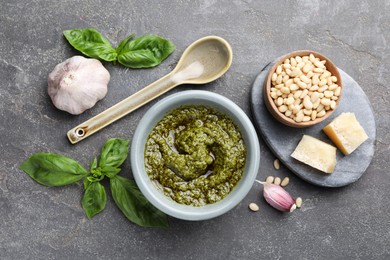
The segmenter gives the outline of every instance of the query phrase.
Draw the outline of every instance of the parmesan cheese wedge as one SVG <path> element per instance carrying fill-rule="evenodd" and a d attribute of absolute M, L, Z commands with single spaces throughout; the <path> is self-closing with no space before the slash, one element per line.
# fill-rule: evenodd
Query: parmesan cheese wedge
<path fill-rule="evenodd" d="M 369 138 L 368 137 L 365 131 L 357 120 L 354 113 L 343 113 L 322 129 L 325 133 L 334 143 L 342 152 L 344 155 L 348 155 L 352 153 L 356 149 L 365 141 Z"/>
<path fill-rule="evenodd" d="M 294 158 L 310 166 L 326 173 L 331 173 L 333 172 L 337 162 L 336 157 L 336 147 L 335 147 L 308 135 L 304 135 L 294 151 L 291 155 Z"/>

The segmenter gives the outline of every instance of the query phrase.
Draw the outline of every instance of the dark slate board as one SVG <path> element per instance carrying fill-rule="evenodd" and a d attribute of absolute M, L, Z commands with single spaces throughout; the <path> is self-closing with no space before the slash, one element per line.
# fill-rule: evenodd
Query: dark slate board
<path fill-rule="evenodd" d="M 347 74 L 343 71 L 339 69 L 343 83 L 343 96 L 337 109 L 330 117 L 323 122 L 308 128 L 293 128 L 280 123 L 274 119 L 265 106 L 263 98 L 263 84 L 269 69 L 274 64 L 268 64 L 257 77 L 253 85 L 250 99 L 252 112 L 257 129 L 261 134 L 266 143 L 272 151 L 286 167 L 304 180 L 316 185 L 326 187 L 341 187 L 352 183 L 358 180 L 366 170 L 372 160 L 374 152 L 374 143 L 376 136 L 376 129 L 373 111 L 370 103 L 364 92 L 357 83 Z M 354 112 L 357 119 L 365 130 L 369 138 L 349 156 L 345 156 L 337 149 L 337 164 L 335 170 L 332 174 L 328 175 L 319 171 L 296 160 L 290 156 L 301 139 L 304 134 L 310 135 L 328 143 L 334 145 L 328 137 L 323 133 L 322 128 L 343 112 Z"/>

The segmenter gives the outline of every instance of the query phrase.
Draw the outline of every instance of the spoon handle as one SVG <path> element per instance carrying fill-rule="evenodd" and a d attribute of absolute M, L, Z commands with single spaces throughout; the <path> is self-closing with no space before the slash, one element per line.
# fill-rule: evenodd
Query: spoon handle
<path fill-rule="evenodd" d="M 72 144 L 74 144 L 82 140 L 103 128 L 133 111 L 147 103 L 171 89 L 178 85 L 178 82 L 172 81 L 171 78 L 171 72 L 165 76 L 123 100 L 92 118 L 84 122 L 70 130 L 67 133 L 68 138 Z"/>

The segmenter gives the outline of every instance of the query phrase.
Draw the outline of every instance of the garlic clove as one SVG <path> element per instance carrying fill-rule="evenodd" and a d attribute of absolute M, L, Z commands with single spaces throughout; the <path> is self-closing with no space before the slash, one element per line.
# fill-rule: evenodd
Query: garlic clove
<path fill-rule="evenodd" d="M 95 59 L 88 59 L 81 56 L 75 56 L 57 65 L 49 75 L 48 80 L 48 93 L 53 103 L 58 109 L 63 110 L 75 115 L 80 114 L 86 110 L 94 106 L 96 102 L 104 98 L 107 93 L 107 88 L 110 78 L 110 74 L 104 67 L 101 62 Z"/>
<path fill-rule="evenodd" d="M 287 212 L 291 212 L 295 210 L 296 208 L 295 200 L 292 197 L 285 189 L 278 185 L 257 181 L 258 182 L 262 184 L 263 184 L 263 195 L 266 201 L 273 207 L 281 211 Z"/>

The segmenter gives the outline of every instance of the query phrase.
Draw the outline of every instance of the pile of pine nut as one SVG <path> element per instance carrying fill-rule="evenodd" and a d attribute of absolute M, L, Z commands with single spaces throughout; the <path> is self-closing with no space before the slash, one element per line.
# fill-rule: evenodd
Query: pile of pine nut
<path fill-rule="evenodd" d="M 341 93 L 341 88 L 337 83 L 338 79 L 327 70 L 325 64 L 327 60 L 320 60 L 311 54 L 308 56 L 297 56 L 285 60 L 283 64 L 277 66 L 276 70 L 272 75 L 271 79 L 272 85 L 270 94 L 279 112 L 292 119 L 297 123 L 310 121 L 324 116 L 328 110 L 334 110 L 336 107 L 336 103 Z"/>

